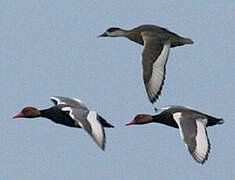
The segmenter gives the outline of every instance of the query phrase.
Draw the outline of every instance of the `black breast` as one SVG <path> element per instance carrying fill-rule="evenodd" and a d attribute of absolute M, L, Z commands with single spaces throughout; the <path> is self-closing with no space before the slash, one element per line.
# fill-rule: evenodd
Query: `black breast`
<path fill-rule="evenodd" d="M 173 128 L 178 128 L 178 126 L 176 122 L 175 122 L 171 113 L 168 113 L 165 112 L 161 113 L 152 117 L 155 119 L 152 121 L 167 125 L 168 126 L 175 127 Z"/>
<path fill-rule="evenodd" d="M 75 121 L 69 116 L 68 112 L 65 112 L 61 111 L 60 107 L 56 106 L 54 106 L 48 109 L 42 110 L 41 111 L 42 117 L 48 118 L 49 119 L 56 123 L 66 125 L 64 126 L 75 127 L 79 127 L 76 123 L 75 125 Z"/>

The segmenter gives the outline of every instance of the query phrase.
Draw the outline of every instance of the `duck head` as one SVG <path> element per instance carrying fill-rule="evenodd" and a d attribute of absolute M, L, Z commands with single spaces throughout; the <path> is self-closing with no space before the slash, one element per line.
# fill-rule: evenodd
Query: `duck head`
<path fill-rule="evenodd" d="M 124 36 L 125 35 L 125 31 L 122 29 L 116 27 L 113 27 L 109 28 L 106 30 L 107 31 L 98 36 L 99 37 L 117 37 Z"/>
<path fill-rule="evenodd" d="M 20 113 L 13 117 L 14 118 L 32 118 L 39 117 L 41 114 L 39 110 L 37 108 L 33 107 L 25 107 Z"/>
<path fill-rule="evenodd" d="M 152 122 L 153 118 L 151 115 L 145 114 L 138 114 L 134 119 L 134 120 L 127 124 L 126 125 L 126 126 L 140 124 L 146 124 Z"/>

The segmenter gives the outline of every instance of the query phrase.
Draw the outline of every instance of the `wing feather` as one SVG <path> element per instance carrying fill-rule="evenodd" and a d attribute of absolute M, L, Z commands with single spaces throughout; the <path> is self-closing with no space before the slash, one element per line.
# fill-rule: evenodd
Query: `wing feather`
<path fill-rule="evenodd" d="M 181 111 L 173 114 L 173 117 L 177 124 L 179 128 L 181 137 L 184 141 L 186 146 L 190 153 L 196 161 L 202 164 L 208 159 L 208 157 L 210 150 L 210 143 L 207 135 L 206 126 L 207 119 L 198 119 L 200 118 L 194 119 L 189 119 L 183 118 Z"/>
<path fill-rule="evenodd" d="M 100 122 L 100 121 L 97 120 L 97 113 L 93 111 L 90 111 L 84 112 L 80 109 L 79 109 L 72 107 L 64 107 L 63 106 L 62 111 L 69 111 L 69 114 L 71 118 L 75 121 L 84 129 L 88 132 L 88 133 L 102 150 L 106 149 L 105 148 L 105 132 L 103 127 Z"/>
<path fill-rule="evenodd" d="M 143 76 L 146 90 L 148 95 L 149 100 L 153 103 L 154 103 L 160 94 L 165 80 L 166 65 L 168 58 L 170 50 L 171 45 L 169 40 L 164 41 L 159 38 L 154 34 L 147 32 L 142 32 L 142 36 L 144 41 L 144 49 L 142 53 L 142 54 Z"/>
<path fill-rule="evenodd" d="M 66 105 L 72 107 L 80 108 L 81 109 L 88 110 L 87 106 L 79 99 L 75 98 L 71 98 L 59 96 L 53 96 L 55 97 L 50 97 L 51 101 L 56 105 Z"/>

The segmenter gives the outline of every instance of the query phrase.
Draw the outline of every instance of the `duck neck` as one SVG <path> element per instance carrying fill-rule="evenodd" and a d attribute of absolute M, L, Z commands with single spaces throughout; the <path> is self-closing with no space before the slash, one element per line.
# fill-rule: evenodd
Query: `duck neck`
<path fill-rule="evenodd" d="M 40 117 L 45 117 L 43 118 L 52 119 L 50 120 L 54 119 L 51 117 L 52 115 L 51 111 L 52 113 L 51 108 L 47 109 L 40 110 Z"/>
<path fill-rule="evenodd" d="M 159 114 L 154 116 L 153 117 L 153 122 L 164 124 L 168 126 L 169 126 L 173 127 L 178 128 L 178 126 L 171 116 L 170 114 Z"/>
<path fill-rule="evenodd" d="M 114 37 L 128 37 L 130 33 L 129 30 L 119 29 L 121 30 L 116 31 Z"/>
<path fill-rule="evenodd" d="M 131 31 L 130 30 L 126 30 L 122 29 L 122 33 L 124 37 L 128 37 L 131 33 Z"/>
<path fill-rule="evenodd" d="M 126 37 L 130 40 L 135 42 L 141 45 L 144 45 L 144 42 L 142 36 L 140 32 L 132 29 L 133 30 L 125 30 L 124 35 Z"/>

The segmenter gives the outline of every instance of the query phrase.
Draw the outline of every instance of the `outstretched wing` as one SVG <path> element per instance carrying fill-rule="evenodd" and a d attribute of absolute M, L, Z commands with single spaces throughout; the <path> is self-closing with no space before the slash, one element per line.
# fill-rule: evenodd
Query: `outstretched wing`
<path fill-rule="evenodd" d="M 154 103 L 158 97 L 161 93 L 161 90 L 163 86 L 165 78 L 166 65 L 171 45 L 169 40 L 160 39 L 155 33 L 147 32 L 141 32 L 144 42 L 144 49 L 142 53 L 143 76 L 145 86 L 150 102 Z"/>
<path fill-rule="evenodd" d="M 87 106 L 79 99 L 75 98 L 71 98 L 59 96 L 53 96 L 55 97 L 50 97 L 51 101 L 56 105 L 62 105 L 60 104 L 66 105 L 72 107 L 80 108 L 81 109 L 88 110 Z"/>
<path fill-rule="evenodd" d="M 76 122 L 84 129 L 88 132 L 88 134 L 92 137 L 99 147 L 103 150 L 105 149 L 105 134 L 104 129 L 100 122 L 97 118 L 98 116 L 96 112 L 92 111 L 84 111 L 80 109 L 72 107 L 64 107 L 60 110 L 64 111 L 68 111 L 71 118 Z"/>
<path fill-rule="evenodd" d="M 202 164 L 207 160 L 209 152 L 210 152 L 210 143 L 207 135 L 206 126 L 207 119 L 198 119 L 200 118 L 194 119 L 188 119 L 184 118 L 181 116 L 182 112 L 178 112 L 173 114 L 173 117 L 177 124 L 178 124 L 181 136 L 185 143 L 190 153 L 196 161 Z"/>

